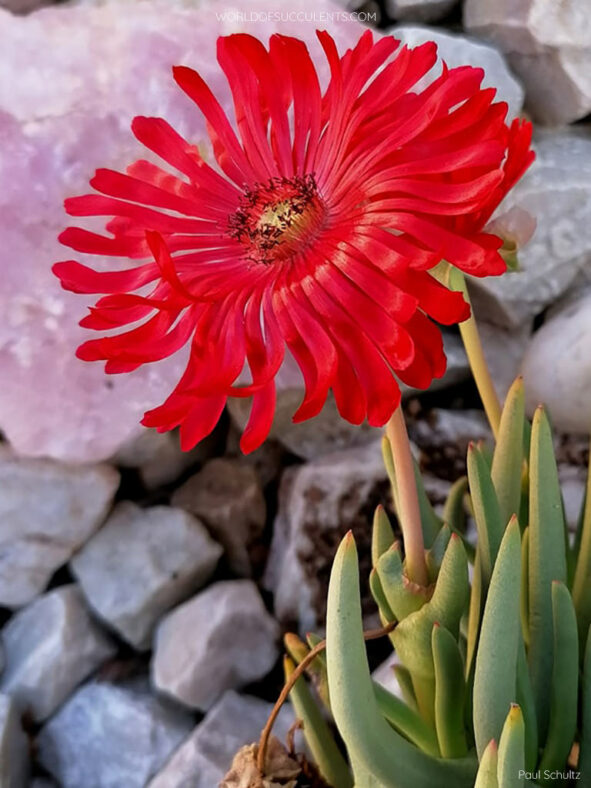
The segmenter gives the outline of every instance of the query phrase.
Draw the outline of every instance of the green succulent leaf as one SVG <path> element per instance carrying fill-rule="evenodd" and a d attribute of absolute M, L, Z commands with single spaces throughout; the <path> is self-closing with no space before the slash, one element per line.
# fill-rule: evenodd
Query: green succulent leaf
<path fill-rule="evenodd" d="M 516 704 L 512 704 L 501 733 L 498 754 L 498 780 L 499 788 L 521 788 L 523 781 L 522 775 L 525 769 L 525 729 L 523 717 L 520 707 Z"/>
<path fill-rule="evenodd" d="M 479 546 L 477 545 L 470 595 L 468 619 L 467 638 L 466 665 L 466 677 L 470 676 L 473 672 L 474 664 L 480 631 L 480 629 L 484 599 L 482 584 L 482 564 L 479 553 Z"/>
<path fill-rule="evenodd" d="M 505 525 L 513 514 L 519 516 L 521 497 L 522 471 L 524 459 L 524 437 L 525 401 L 523 379 L 519 376 L 509 389 L 502 412 L 501 420 L 492 462 L 491 476 L 499 506 L 501 518 Z"/>
<path fill-rule="evenodd" d="M 530 532 L 528 526 L 523 530 L 522 541 L 521 579 L 520 615 L 521 621 L 522 633 L 525 645 L 529 647 L 529 552 L 529 538 Z"/>
<path fill-rule="evenodd" d="M 378 785 L 382 788 L 469 788 L 473 785 L 476 769 L 475 761 L 469 758 L 450 760 L 437 759 L 424 753 L 393 730 L 380 713 L 369 669 L 363 636 L 357 553 L 352 534 L 348 534 L 341 543 L 333 565 L 328 592 L 326 654 L 331 702 L 334 719 L 348 750 L 358 785 Z"/>
<path fill-rule="evenodd" d="M 475 445 L 471 444 L 468 450 L 467 465 L 473 511 L 478 535 L 478 545 L 482 568 L 482 579 L 484 588 L 488 587 L 497 554 L 505 528 L 506 523 L 502 518 L 499 504 L 488 466 L 481 452 Z"/>
<path fill-rule="evenodd" d="M 387 600 L 377 569 L 373 568 L 370 573 L 369 580 L 370 590 L 373 598 L 377 605 L 381 621 L 383 625 L 397 620 Z"/>
<path fill-rule="evenodd" d="M 576 615 L 573 602 L 568 588 L 562 583 L 555 581 L 552 585 L 552 599 L 554 642 L 554 659 L 550 692 L 550 711 L 548 735 L 540 765 L 541 772 L 563 769 L 566 762 L 575 736 L 577 720 L 579 649 Z"/>
<path fill-rule="evenodd" d="M 391 724 L 393 728 L 426 753 L 436 756 L 440 755 L 438 740 L 435 730 L 421 718 L 416 709 L 411 708 L 407 704 L 378 683 L 374 681 L 374 689 L 379 710 L 383 717 Z"/>
<path fill-rule="evenodd" d="M 403 664 L 410 670 L 420 707 L 421 703 L 417 681 L 422 679 L 434 682 L 434 668 L 431 647 L 432 628 L 436 621 L 445 627 L 457 638 L 459 634 L 459 625 L 467 604 L 469 592 L 468 567 L 466 555 L 460 537 L 454 534 L 450 539 L 440 570 L 432 597 L 419 611 L 412 613 L 399 623 L 392 635 L 392 640 Z"/>
<path fill-rule="evenodd" d="M 523 640 L 521 637 L 518 646 L 517 674 L 516 693 L 517 702 L 522 710 L 525 728 L 525 764 L 528 771 L 534 770 L 538 760 L 538 731 L 535 704 L 529 673 L 525 648 Z"/>
<path fill-rule="evenodd" d="M 400 664 L 395 664 L 393 667 L 393 671 L 401 693 L 404 700 L 409 707 L 418 710 L 417 701 L 412 681 L 412 677 L 409 670 L 404 666 Z"/>
<path fill-rule="evenodd" d="M 591 464 L 588 473 L 585 497 L 581 519 L 581 527 L 577 530 L 580 535 L 580 542 L 573 585 L 573 598 L 577 615 L 581 645 L 583 645 L 585 637 L 591 623 Z"/>
<path fill-rule="evenodd" d="M 497 775 L 498 771 L 498 748 L 495 740 L 491 740 L 485 749 L 481 758 L 474 788 L 499 788 Z"/>
<path fill-rule="evenodd" d="M 451 531 L 448 525 L 444 524 L 441 528 L 430 549 L 426 551 L 426 561 L 429 578 L 434 584 L 439 573 L 441 566 L 451 535 Z"/>
<path fill-rule="evenodd" d="M 388 516 L 383 506 L 378 504 L 375 511 L 373 522 L 371 548 L 372 566 L 376 567 L 380 557 L 384 553 L 391 547 L 395 540 L 394 533 Z"/>
<path fill-rule="evenodd" d="M 466 513 L 464 504 L 464 500 L 468 487 L 468 478 L 464 476 L 455 481 L 450 489 L 449 493 L 444 506 L 443 515 L 443 521 L 454 531 L 458 533 L 464 533 L 466 522 Z"/>
<path fill-rule="evenodd" d="M 528 555 L 529 603 L 529 643 L 528 658 L 533 690 L 535 698 L 540 741 L 545 741 L 549 716 L 550 700 L 548 690 L 552 680 L 553 646 L 552 582 L 556 580 L 565 583 L 567 578 L 565 550 L 565 528 L 561 496 L 550 426 L 544 409 L 540 406 L 536 411 L 533 421 L 530 452 L 529 543 Z"/>
<path fill-rule="evenodd" d="M 438 742 L 441 753 L 445 758 L 455 758 L 464 756 L 468 751 L 464 726 L 464 705 L 465 695 L 464 666 L 457 642 L 448 630 L 436 623 L 432 631 L 432 645 L 435 673 L 435 718 Z"/>
<path fill-rule="evenodd" d="M 420 610 L 428 600 L 428 589 L 414 583 L 407 578 L 404 572 L 402 557 L 398 543 L 394 543 L 392 547 L 380 556 L 377 565 L 377 573 L 383 594 L 386 602 L 393 615 L 393 620 L 401 621 L 414 612 Z"/>
<path fill-rule="evenodd" d="M 516 686 L 518 647 L 520 637 L 519 606 L 521 547 L 519 526 L 515 516 L 509 524 L 503 537 L 493 572 L 484 610 L 475 666 L 473 698 L 473 721 L 477 751 L 480 758 L 491 739 L 498 740 L 510 705 L 516 701 Z"/>
<path fill-rule="evenodd" d="M 582 719 L 580 745 L 580 753 L 578 765 L 581 775 L 581 786 L 591 785 L 591 626 L 587 634 L 584 656 L 581 701 L 581 713 Z"/>
<path fill-rule="evenodd" d="M 303 678 L 299 678 L 290 693 L 290 697 L 297 718 L 302 721 L 304 736 L 315 763 L 324 779 L 331 785 L 346 788 L 352 788 L 353 783 L 349 767 L 341 754 L 329 727 L 308 686 Z M 284 669 L 286 680 L 290 678 L 295 668 L 293 661 L 287 656 L 284 661 Z"/>

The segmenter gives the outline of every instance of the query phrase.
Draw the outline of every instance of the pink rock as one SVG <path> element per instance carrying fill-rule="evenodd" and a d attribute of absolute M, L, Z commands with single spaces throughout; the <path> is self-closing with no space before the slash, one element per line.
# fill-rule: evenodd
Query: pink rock
<path fill-rule="evenodd" d="M 76 324 L 85 312 L 86 298 L 62 291 L 50 270 L 52 263 L 72 256 L 56 240 L 68 220 L 61 205 L 65 197 L 85 192 L 96 167 L 120 168 L 146 153 L 128 131 L 135 114 L 163 115 L 182 133 L 199 143 L 205 136 L 200 114 L 174 84 L 169 69 L 178 62 L 197 68 L 228 108 L 229 101 L 215 57 L 216 36 L 242 30 L 266 39 L 275 31 L 305 39 L 324 79 L 328 72 L 315 33 L 316 27 L 330 30 L 342 51 L 356 42 L 363 27 L 327 0 L 291 0 L 288 20 L 275 2 L 248 2 L 248 12 L 240 12 L 217 0 L 198 7 L 169 0 L 110 1 L 43 9 L 25 18 L 0 10 L 0 32 L 4 65 L 0 86 L 0 232 L 2 243 L 0 298 L 0 428 L 19 453 L 75 461 L 97 461 L 111 456 L 127 440 L 140 431 L 139 420 L 145 410 L 159 404 L 171 390 L 183 367 L 183 354 L 124 376 L 105 376 L 101 366 L 78 361 L 73 353 L 87 333 Z M 92 258 L 93 267 L 109 266 L 112 261 Z"/>

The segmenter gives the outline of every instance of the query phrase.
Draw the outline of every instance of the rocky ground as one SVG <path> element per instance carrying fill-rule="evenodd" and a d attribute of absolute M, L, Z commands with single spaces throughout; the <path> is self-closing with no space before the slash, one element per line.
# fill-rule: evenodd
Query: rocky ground
<path fill-rule="evenodd" d="M 278 411 L 270 441 L 248 458 L 238 454 L 238 430 L 247 417 L 238 400 L 209 439 L 189 454 L 180 453 L 176 434 L 159 435 L 137 427 L 142 410 L 160 402 L 183 363 L 176 358 L 130 375 L 106 378 L 100 368 L 75 360 L 81 299 L 61 291 L 48 268 L 64 255 L 55 238 L 64 225 L 63 197 L 81 192 L 96 166 L 121 167 L 138 153 L 127 127 L 133 114 L 163 114 L 184 133 L 201 140 L 205 130 L 168 78 L 171 62 L 196 66 L 218 91 L 222 87 L 212 53 L 216 35 L 243 28 L 265 38 L 278 27 L 313 44 L 315 26 L 328 26 L 342 48 L 358 39 L 359 22 L 280 23 L 217 17 L 231 5 L 183 0 L 82 0 L 41 9 L 35 0 L 0 0 L 0 227 L 2 274 L 0 289 L 0 581 L 0 788 L 214 788 L 240 745 L 256 739 L 280 685 L 280 637 L 287 628 L 321 630 L 329 565 L 340 536 L 352 527 L 366 563 L 371 513 L 378 502 L 391 506 L 377 430 L 341 423 L 331 401 L 315 421 L 293 426 L 289 417 L 302 393 L 300 381 L 289 366 L 282 368 Z M 522 271 L 472 288 L 486 350 L 501 395 L 519 370 L 525 375 L 530 407 L 542 400 L 549 404 L 557 431 L 560 471 L 569 523 L 574 526 L 583 493 L 591 370 L 591 9 L 587 0 L 566 4 L 532 0 L 387 0 L 363 6 L 383 32 L 394 32 L 410 45 L 434 38 L 449 65 L 480 64 L 514 116 L 526 111 L 536 122 L 537 162 L 502 207 L 526 209 L 537 218 L 536 234 L 520 255 Z M 490 437 L 457 333 L 446 332 L 449 372 L 428 395 L 405 391 L 406 409 L 429 496 L 440 505 L 451 483 L 463 473 L 467 441 Z M 298 0 L 289 7 L 318 13 L 336 10 L 326 0 Z M 258 13 L 276 7 L 258 0 L 231 6 Z M 278 734 L 284 737 L 293 721 L 288 707 L 279 719 Z M 371 657 L 376 663 L 386 656 L 377 643 Z"/>

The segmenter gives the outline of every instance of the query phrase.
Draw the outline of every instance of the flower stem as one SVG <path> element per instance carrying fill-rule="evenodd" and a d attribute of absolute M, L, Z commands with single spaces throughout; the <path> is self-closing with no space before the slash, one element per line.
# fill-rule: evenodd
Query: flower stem
<path fill-rule="evenodd" d="M 459 325 L 461 335 L 473 376 L 495 439 L 498 434 L 501 416 L 501 406 L 484 353 L 477 324 L 468 291 L 464 275 L 456 268 L 450 265 L 448 274 L 450 288 L 462 292 L 471 309 L 470 317 Z"/>
<path fill-rule="evenodd" d="M 285 683 L 261 733 L 258 746 L 257 757 L 257 765 L 261 775 L 265 776 L 266 754 L 267 748 L 272 729 L 282 707 L 288 697 L 296 682 L 318 655 L 326 649 L 326 640 L 321 640 L 316 646 L 312 648 L 296 667 Z M 390 622 L 382 628 L 366 631 L 363 636 L 365 641 L 378 639 L 390 633 L 395 629 L 397 622 Z"/>
<path fill-rule="evenodd" d="M 422 586 L 428 586 L 428 574 L 425 560 L 423 536 L 412 454 L 403 414 L 402 408 L 398 407 L 387 424 L 386 431 L 391 447 L 395 470 L 397 493 L 397 512 L 403 537 L 406 561 L 406 574 L 410 580 Z"/>

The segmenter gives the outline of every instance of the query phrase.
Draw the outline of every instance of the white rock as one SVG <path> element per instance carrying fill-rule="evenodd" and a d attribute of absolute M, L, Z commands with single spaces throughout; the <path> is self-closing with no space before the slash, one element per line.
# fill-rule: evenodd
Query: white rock
<path fill-rule="evenodd" d="M 219 581 L 174 610 L 163 619 L 156 632 L 152 670 L 153 683 L 158 690 L 190 707 L 205 710 L 211 707 L 225 690 L 238 688 L 250 682 L 262 678 L 273 666 L 278 656 L 277 641 L 280 628 L 266 610 L 255 584 L 251 580 Z"/>
<path fill-rule="evenodd" d="M 428 41 L 433 41 L 437 44 L 439 57 L 437 63 L 420 84 L 427 84 L 441 74 L 441 60 L 445 61 L 450 68 L 467 65 L 483 68 L 485 73 L 482 86 L 497 88 L 497 99 L 508 103 L 510 118 L 520 114 L 524 97 L 523 88 L 509 68 L 502 53 L 495 47 L 468 36 L 449 33 L 436 28 L 406 25 L 390 28 L 387 32 L 401 39 L 402 43 L 411 46 L 417 46 Z"/>
<path fill-rule="evenodd" d="M 160 702 L 147 692 L 106 684 L 91 683 L 82 687 L 43 728 L 38 739 L 40 762 L 64 788 L 143 788 L 192 729 L 192 721 L 187 715 Z"/>
<path fill-rule="evenodd" d="M 292 21 L 274 21 L 270 14 L 250 23 L 244 13 L 224 0 L 170 2 L 166 0 L 105 0 L 45 8 L 25 18 L 0 10 L 3 71 L 0 81 L 0 134 L 3 138 L 0 165 L 0 233 L 3 256 L 11 262 L 0 283 L 0 427 L 20 453 L 77 461 L 95 461 L 110 457 L 124 441 L 141 432 L 138 423 L 144 409 L 157 405 L 170 393 L 184 367 L 184 354 L 123 375 L 105 376 L 100 364 L 82 363 L 74 357 L 74 348 L 90 334 L 77 325 L 91 299 L 64 292 L 50 270 L 51 262 L 71 258 L 72 252 L 58 245 L 57 236 L 69 221 L 61 207 L 65 197 L 86 192 L 96 167 L 122 168 L 147 152 L 133 138 L 128 126 L 134 115 L 161 115 L 195 143 L 205 142 L 205 126 L 199 111 L 175 85 L 170 72 L 171 64 L 183 63 L 199 70 L 227 109 L 232 104 L 223 75 L 214 57 L 217 35 L 246 31 L 265 39 L 277 31 L 305 39 L 325 81 L 329 70 L 315 33 L 319 23 L 296 18 L 299 11 L 327 12 L 341 10 L 329 0 L 291 0 L 290 10 L 296 12 Z M 353 21 L 326 22 L 342 51 L 357 41 L 363 25 Z M 277 11 L 275 0 L 250 0 L 248 12 Z M 112 259 L 90 258 L 86 262 L 100 269 L 114 265 Z"/>
<path fill-rule="evenodd" d="M 6 667 L 0 682 L 0 691 L 14 698 L 20 708 L 27 711 L 35 721 L 42 721 L 49 717 L 71 693 L 77 685 L 115 653 L 116 648 L 89 615 L 79 590 L 76 585 L 61 586 L 39 598 L 13 616 L 0 633 L 5 651 Z"/>
<path fill-rule="evenodd" d="M 20 715 L 13 700 L 5 695 L 0 694 L 0 787 L 5 788 L 25 788 L 29 772 L 29 744 L 26 736 L 21 726 Z"/>
<path fill-rule="evenodd" d="M 504 211 L 514 206 L 518 206 L 528 211 L 537 221 L 537 227 L 533 237 L 519 253 L 520 271 L 482 280 L 471 280 L 471 292 L 476 313 L 479 317 L 508 329 L 522 328 L 535 316 L 562 296 L 576 282 L 591 281 L 591 226 L 587 220 L 591 212 L 591 129 L 585 125 L 569 131 L 540 134 L 535 144 L 537 159 L 524 177 L 509 194 L 499 211 Z"/>
<path fill-rule="evenodd" d="M 540 0 L 466 0 L 464 7 L 464 24 L 468 30 L 494 42 L 505 52 L 512 67 L 526 86 L 527 106 L 539 121 L 555 125 L 568 123 L 591 112 L 591 6 L 587 0 L 573 0 L 551 3 Z"/>
<path fill-rule="evenodd" d="M 185 511 L 165 506 L 143 509 L 130 502 L 121 502 L 115 509 L 103 527 L 72 560 L 71 568 L 93 610 L 131 644 L 140 649 L 149 648 L 153 628 L 161 615 L 206 583 L 213 572 L 223 549 L 212 540 L 202 523 Z"/>
<path fill-rule="evenodd" d="M 301 631 L 314 630 L 324 619 L 328 578 L 335 552 L 342 537 L 349 529 L 354 529 L 361 555 L 368 553 L 370 534 L 370 523 L 374 508 L 387 494 L 388 486 L 386 472 L 382 460 L 381 438 L 369 445 L 332 453 L 298 467 L 290 468 L 284 473 L 279 495 L 279 510 L 274 526 L 272 543 L 264 580 L 265 586 L 274 592 L 274 612 L 280 621 L 297 622 Z"/>
<path fill-rule="evenodd" d="M 251 696 L 241 695 L 228 690 L 211 709 L 194 731 L 180 746 L 161 770 L 149 784 L 147 788 L 211 788 L 219 783 L 230 767 L 234 755 L 243 746 L 257 741 L 272 709 L 272 704 Z M 284 739 L 295 718 L 291 706 L 283 706 L 272 731 L 280 740 Z"/>
<path fill-rule="evenodd" d="M 403 21 L 407 20 L 411 21 L 430 22 L 438 21 L 448 14 L 457 4 L 459 0 L 386 0 L 386 7 L 389 16 L 397 20 Z"/>
<path fill-rule="evenodd" d="M 71 466 L 47 460 L 19 458 L 7 447 L 0 447 L 0 605 L 14 608 L 24 605 L 44 590 L 53 572 L 67 561 L 70 557 L 92 534 L 104 520 L 119 482 L 119 474 L 111 467 L 104 465 Z"/>
<path fill-rule="evenodd" d="M 206 463 L 200 471 L 188 479 L 172 496 L 171 503 L 197 516 L 203 521 L 214 538 L 224 547 L 230 568 L 239 576 L 250 576 L 252 568 L 251 555 L 260 543 L 266 519 L 266 505 L 258 475 L 254 467 L 238 459 L 214 458 Z"/>
<path fill-rule="evenodd" d="M 554 310 L 552 315 L 535 334 L 524 359 L 522 370 L 525 382 L 526 404 L 530 415 L 539 402 L 548 407 L 555 430 L 565 432 L 588 433 L 591 427 L 591 401 L 589 397 L 591 384 L 591 288 L 577 298 L 568 301 Z"/>

